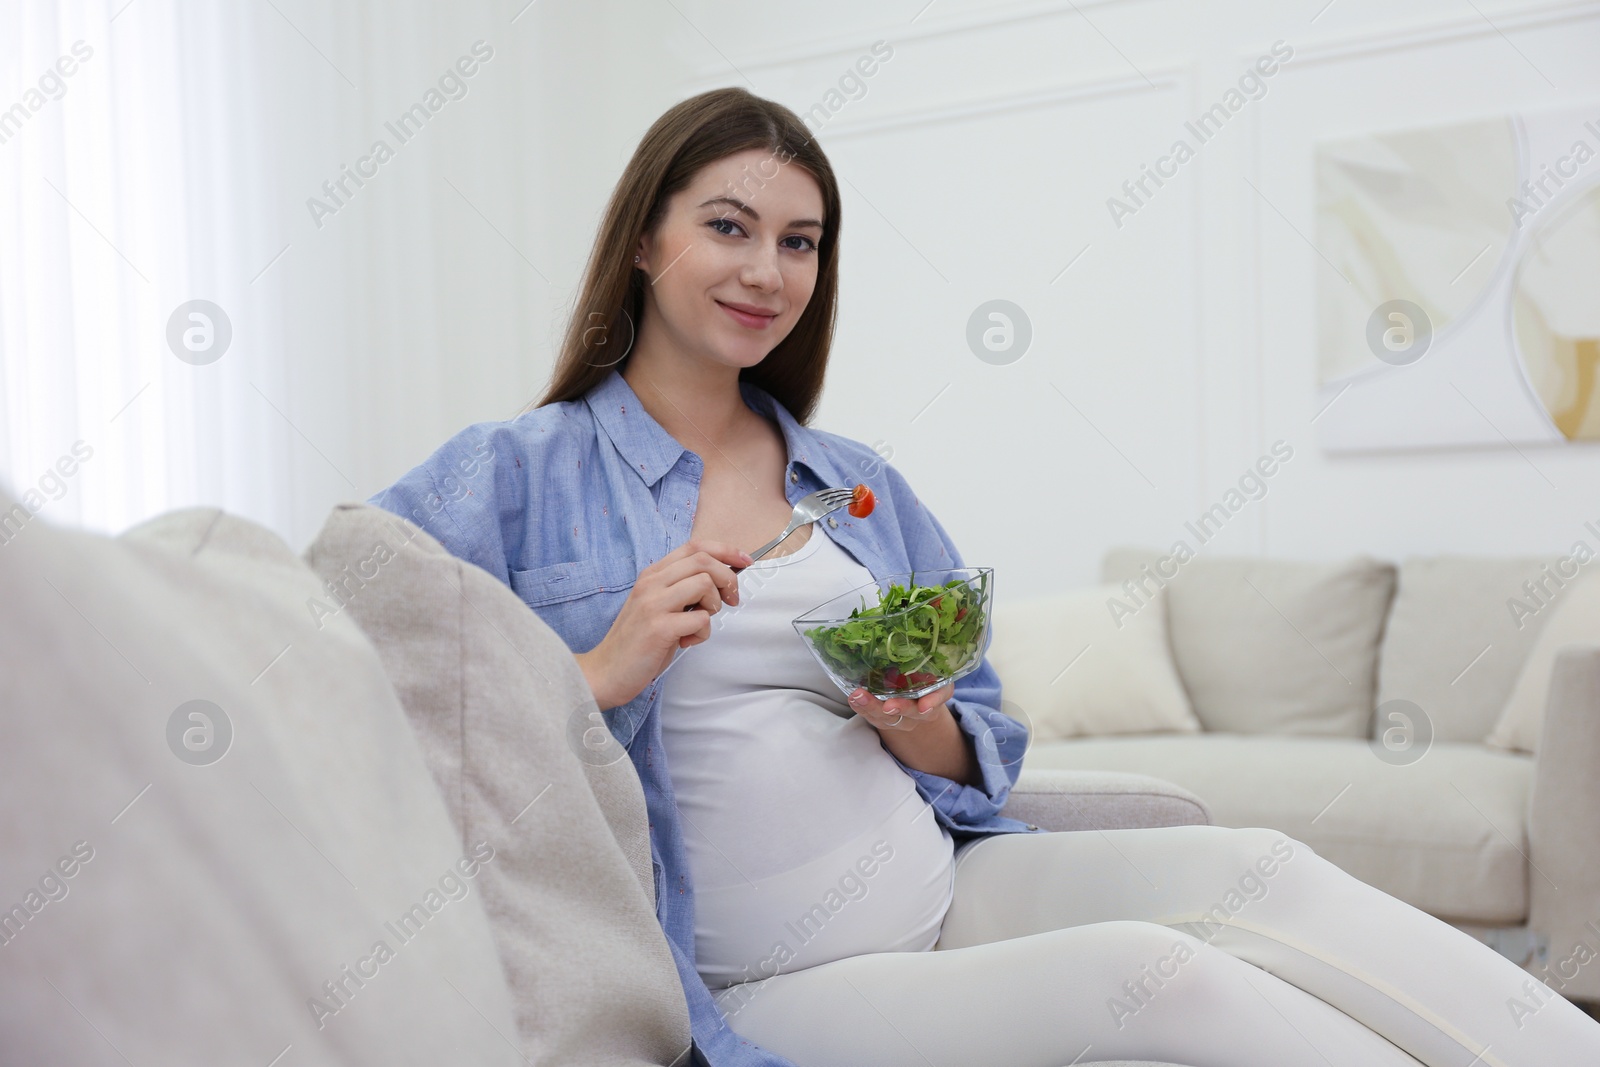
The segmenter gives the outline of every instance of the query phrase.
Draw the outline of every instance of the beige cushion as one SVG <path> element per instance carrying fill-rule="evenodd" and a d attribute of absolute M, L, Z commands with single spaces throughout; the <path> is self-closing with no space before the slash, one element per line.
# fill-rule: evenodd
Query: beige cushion
<path fill-rule="evenodd" d="M 1422 708 L 1430 719 L 1436 741 L 1482 741 L 1499 718 L 1536 637 L 1555 606 L 1515 618 L 1508 608 L 1509 598 L 1527 599 L 1520 588 L 1527 580 L 1540 578 L 1547 561 L 1531 558 L 1486 558 L 1436 556 L 1407 558 L 1399 569 L 1397 590 L 1382 641 L 1379 660 L 1378 704 L 1394 699 L 1407 699 Z"/>
<path fill-rule="evenodd" d="M 350 574 L 342 610 L 368 634 L 383 658 L 463 841 L 487 838 L 497 844 L 495 877 L 484 882 L 483 897 L 514 996 L 521 1049 L 532 1061 L 571 1064 L 673 1063 L 691 1044 L 688 1009 L 669 944 L 654 914 L 654 878 L 642 787 L 624 748 L 608 732 L 575 660 L 558 635 L 497 578 L 451 554 L 416 525 L 366 503 L 335 507 L 305 557 L 330 583 Z"/>
<path fill-rule="evenodd" d="M 0 551 L 0 676 L 5 677 L 6 739 L 0 750 L 0 807 L 13 814 L 0 829 L 3 905 L 28 905 L 25 894 L 80 843 L 93 857 L 44 889 L 66 896 L 40 905 L 0 950 L 0 1026 L 7 1063 L 238 1063 L 414 1064 L 523 1062 L 497 1031 L 512 1032 L 511 1001 L 480 900 L 500 856 L 461 875 L 463 851 L 376 652 L 356 628 L 337 618 L 316 631 L 304 608 L 321 584 L 273 534 L 251 523 L 209 509 L 171 513 L 115 539 L 56 529 L 37 517 Z M 176 741 L 168 740 L 175 712 L 195 699 L 216 705 L 209 724 L 180 715 Z M 336 1001 L 322 984 L 345 985 Z M 390 927 L 412 914 L 403 936 Z M 309 1003 L 324 998 L 320 1020 Z"/>
<path fill-rule="evenodd" d="M 1494 728 L 1487 738 L 1489 744 L 1505 749 L 1534 753 L 1538 746 L 1556 653 L 1563 646 L 1571 644 L 1600 645 L 1600 577 L 1585 571 L 1539 614 L 1547 617 L 1523 663 L 1521 672 Z"/>
<path fill-rule="evenodd" d="M 1540 876 L 1528 869 L 1527 815 L 1533 768 L 1532 757 L 1501 752 L 1476 743 L 1436 743 L 1418 760 L 1402 767 L 1379 760 L 1366 739 L 1204 735 L 1062 740 L 1034 746 L 1027 756 L 1028 769 L 1062 768 L 1135 771 L 1179 784 L 1204 799 L 1215 825 L 1274 828 L 1302 841 L 1352 875 L 1436 916 L 1472 922 L 1519 923 L 1527 916 L 1529 878 Z"/>
<path fill-rule="evenodd" d="M 1173 658 L 1197 716 L 1206 731 L 1367 737 L 1372 718 L 1377 649 L 1394 588 L 1395 567 L 1363 555 L 1332 564 L 1203 556 L 1178 566 L 1175 577 L 1166 580 L 1168 631 Z M 1143 564 L 1153 572 L 1162 552 L 1121 547 L 1108 552 L 1102 563 L 1103 582 L 1141 581 Z M 1158 585 L 1149 579 L 1144 587 L 1153 594 Z"/>
<path fill-rule="evenodd" d="M 1120 593 L 1116 586 L 1100 586 L 1020 601 L 997 598 L 993 613 L 993 633 L 988 656 L 999 676 L 1006 699 L 1020 710 L 1032 728 L 1031 743 L 1074 736 L 1168 731 L 1197 732 L 1201 729 L 1173 665 L 1167 642 L 1164 604 L 1160 597 L 1135 615 L 1114 621 L 1106 601 Z"/>

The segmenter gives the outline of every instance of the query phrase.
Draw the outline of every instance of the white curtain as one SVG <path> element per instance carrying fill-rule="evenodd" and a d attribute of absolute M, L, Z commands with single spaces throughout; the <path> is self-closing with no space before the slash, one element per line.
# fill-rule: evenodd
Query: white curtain
<path fill-rule="evenodd" d="M 22 88 L 0 128 L 0 326 L 0 396 L 3 400 L 0 467 L 12 491 L 53 521 L 113 531 L 172 507 L 202 502 L 228 507 L 282 529 L 289 519 L 284 451 L 260 446 L 280 434 L 276 415 L 238 387 L 247 380 L 267 394 L 283 395 L 283 364 L 260 356 L 274 347 L 282 293 L 272 271 L 254 276 L 283 245 L 270 213 L 249 210 L 272 195 L 258 127 L 241 119 L 255 78 L 255 7 L 196 5 L 181 24 L 171 3 L 115 3 L 15 4 L 0 57 L 0 85 Z M 206 366 L 180 360 L 166 342 L 168 319 L 180 303 L 205 299 L 224 309 L 233 337 L 220 358 Z"/>
<path fill-rule="evenodd" d="M 311 0 L 237 0 L 200 4 L 164 0 L 36 1 L 0 7 L 0 320 L 0 478 L 17 497 L 33 488 L 41 519 L 114 533 L 173 508 L 213 504 L 268 525 L 298 550 L 317 533 L 331 505 L 375 493 L 466 423 L 510 416 L 541 389 L 602 204 L 640 133 L 676 96 L 669 80 L 630 96 L 618 88 L 639 59 L 612 45 L 574 56 L 572 43 L 598 41 L 612 5 L 578 8 L 488 0 L 322 3 Z M 178 356 L 168 341 L 169 321 L 180 306 L 200 299 L 220 307 L 232 332 L 227 350 L 212 362 Z M 336 213 L 316 215 L 307 207 L 384 139 L 395 151 L 360 187 L 347 183 Z M 403 145 L 388 125 L 438 89 L 445 102 Z M 471 76 L 447 77 L 464 58 Z"/>

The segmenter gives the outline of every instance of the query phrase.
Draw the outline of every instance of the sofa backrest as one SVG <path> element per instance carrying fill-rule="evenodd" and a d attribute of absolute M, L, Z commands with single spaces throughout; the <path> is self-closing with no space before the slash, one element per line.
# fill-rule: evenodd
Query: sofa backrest
<path fill-rule="evenodd" d="M 510 997 L 478 891 L 495 858 L 462 849 L 375 650 L 347 619 L 314 626 L 304 606 L 322 584 L 277 537 L 255 524 L 206 508 L 164 515 L 115 539 L 55 528 L 39 517 L 9 530 L 0 550 L 0 678 L 4 678 L 5 740 L 0 753 L 0 977 L 0 1038 L 6 1063 L 133 1063 L 516 1064 L 522 1060 L 499 1034 L 512 1029 Z M 14 505 L 0 493 L 0 515 Z"/>

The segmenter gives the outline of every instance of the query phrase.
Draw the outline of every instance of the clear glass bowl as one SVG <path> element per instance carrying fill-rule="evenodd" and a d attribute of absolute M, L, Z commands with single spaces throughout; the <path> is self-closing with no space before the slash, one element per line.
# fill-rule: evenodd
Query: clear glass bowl
<path fill-rule="evenodd" d="M 892 574 L 826 601 L 791 622 L 821 666 L 847 698 L 860 686 L 879 698 L 901 697 L 916 699 L 970 673 L 980 665 L 990 641 L 993 568 L 934 569 Z M 884 614 L 874 612 L 893 585 L 935 587 L 945 591 Z"/>

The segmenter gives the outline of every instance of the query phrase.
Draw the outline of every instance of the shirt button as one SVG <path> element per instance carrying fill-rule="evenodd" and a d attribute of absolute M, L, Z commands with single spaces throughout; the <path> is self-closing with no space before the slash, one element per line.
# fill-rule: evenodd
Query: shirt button
<path fill-rule="evenodd" d="M 1026 824 L 1029 831 L 1036 831 L 1040 828 L 1033 824 Z"/>
<path fill-rule="evenodd" d="M 837 522 L 833 516 L 829 516 L 827 520 L 828 524 L 831 528 L 837 528 Z"/>
<path fill-rule="evenodd" d="M 798 473 L 792 467 L 789 472 L 789 480 L 792 484 L 798 482 Z"/>

